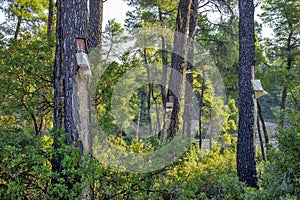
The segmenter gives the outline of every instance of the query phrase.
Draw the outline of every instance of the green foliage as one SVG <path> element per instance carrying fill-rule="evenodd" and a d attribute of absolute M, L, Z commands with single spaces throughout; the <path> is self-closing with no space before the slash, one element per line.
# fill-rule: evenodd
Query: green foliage
<path fill-rule="evenodd" d="M 237 97 L 237 89 L 238 81 L 237 83 L 238 53 L 238 37 L 237 39 L 238 31 L 238 19 L 236 15 L 232 14 L 227 18 L 223 19 L 218 23 L 215 24 L 210 22 L 207 15 L 199 15 L 198 25 L 202 31 L 196 35 L 195 40 L 200 43 L 201 47 L 208 50 L 212 59 L 211 61 L 214 63 L 219 70 L 222 76 L 223 81 L 225 85 L 227 94 L 234 98 Z"/>
<path fill-rule="evenodd" d="M 66 145 L 66 133 L 58 139 L 58 148 L 53 147 L 53 133 L 47 133 L 47 129 L 52 129 L 52 74 L 54 55 L 54 38 L 46 38 L 38 34 L 45 23 L 45 8 L 49 2 L 42 0 L 26 1 L 28 0 L 6 1 L 0 0 L 2 9 L 8 18 L 6 23 L 0 26 L 0 145 L 0 199 L 82 199 L 83 192 L 93 187 L 95 199 L 254 199 L 299 199 L 300 187 L 300 126 L 299 103 L 300 99 L 299 74 L 299 47 L 299 1 L 266 0 L 263 7 L 264 12 L 262 16 L 265 22 L 270 24 L 276 35 L 275 40 L 263 41 L 257 35 L 256 54 L 258 77 L 264 77 L 262 83 L 270 95 L 262 100 L 269 106 L 268 118 L 273 119 L 279 112 L 278 107 L 282 86 L 287 84 L 289 91 L 288 107 L 293 111 L 288 121 L 290 125 L 277 131 L 278 148 L 267 149 L 268 162 L 259 164 L 260 189 L 248 188 L 238 180 L 236 172 L 236 138 L 231 137 L 236 133 L 238 112 L 234 99 L 237 93 L 237 73 L 238 59 L 237 24 L 238 20 L 234 13 L 215 24 L 210 23 L 206 14 L 199 14 L 198 27 L 196 39 L 204 49 L 208 49 L 212 59 L 202 60 L 194 65 L 201 66 L 206 73 L 194 74 L 194 90 L 200 94 L 201 88 L 205 89 L 203 97 L 197 96 L 204 100 L 202 123 L 211 120 L 219 126 L 219 119 L 224 117 L 224 124 L 220 126 L 221 134 L 211 151 L 201 151 L 195 143 L 177 160 L 160 170 L 144 173 L 130 173 L 120 172 L 105 165 L 105 160 L 96 160 L 87 155 L 81 155 L 80 150 Z M 156 135 L 147 139 L 139 139 L 131 135 L 124 135 L 118 121 L 112 117 L 111 98 L 120 78 L 131 69 L 145 65 L 144 58 L 148 59 L 149 64 L 162 65 L 162 59 L 159 51 L 155 49 L 147 49 L 143 52 L 126 52 L 121 55 L 113 55 L 117 60 L 109 60 L 113 53 L 118 53 L 119 46 L 128 39 L 122 36 L 124 29 L 121 25 L 112 20 L 107 25 L 103 38 L 104 62 L 98 65 L 109 66 L 99 69 L 105 71 L 100 80 L 96 80 L 99 76 L 91 77 L 91 82 L 95 83 L 95 105 L 101 127 L 108 135 L 108 143 L 124 153 L 125 157 L 133 153 L 145 153 L 154 151 L 164 146 Z M 153 1 L 127 0 L 130 5 L 135 5 L 136 9 L 128 14 L 126 24 L 129 29 L 153 27 L 170 27 L 174 30 L 174 23 L 178 1 L 160 0 Z M 119 98 L 120 111 L 127 121 L 139 122 L 143 127 L 148 126 L 146 106 L 148 85 L 141 87 L 131 95 L 129 102 Z M 211 69 L 215 65 L 221 71 L 229 98 L 226 106 L 223 99 L 218 97 L 211 81 L 202 81 L 209 76 L 206 70 Z M 153 94 L 157 100 L 151 99 L 151 105 L 162 104 L 159 88 L 154 86 Z M 21 21 L 21 28 L 18 40 L 9 39 L 16 30 L 18 17 Z M 41 122 L 47 125 L 41 133 L 35 125 Z M 291 50 L 287 51 L 287 40 L 291 34 Z M 287 70 L 287 61 L 290 57 L 292 61 L 292 68 Z M 165 41 L 171 45 L 172 35 L 165 36 Z M 108 155 L 106 159 L 114 159 L 114 155 L 109 155 L 110 151 L 101 153 Z M 56 161 L 60 165 L 55 172 L 52 165 Z M 222 1 L 228 4 L 232 6 L 233 1 Z M 222 11 L 228 11 L 223 3 Z M 170 52 L 166 57 L 170 62 Z M 95 64 L 92 69 L 100 67 Z M 134 82 L 133 78 L 127 81 Z M 264 67 L 265 62 L 269 67 Z M 197 55 L 204 52 L 196 52 Z"/>
<path fill-rule="evenodd" d="M 278 44 L 285 45 L 287 36 L 291 33 L 296 36 L 299 32 L 299 25 L 300 27 L 299 20 L 299 10 L 300 6 L 299 1 L 295 0 L 279 1 L 281 0 L 265 0 L 262 7 L 265 11 L 261 16 L 264 21 L 265 22 L 269 24 L 274 31 Z M 292 38 L 295 39 L 297 38 Z"/>
<path fill-rule="evenodd" d="M 72 148 L 71 146 L 65 144 L 66 138 L 66 134 L 63 134 L 58 140 L 58 149 L 52 149 L 53 154 L 51 158 L 52 161 L 57 161 L 57 159 L 61 159 L 59 161 L 60 163 L 58 171 L 52 172 L 51 183 L 47 189 L 47 193 L 44 198 L 47 199 L 57 199 L 55 198 L 64 199 L 81 199 L 84 190 L 89 190 L 94 176 L 94 170 L 93 161 L 89 155 L 81 155 L 80 149 L 76 148 Z"/>
<path fill-rule="evenodd" d="M 52 97 L 53 93 L 52 84 L 52 71 L 54 55 L 53 53 L 54 45 L 53 38 L 35 37 L 28 36 L 28 37 L 18 40 L 12 40 L 4 47 L 0 48 L 0 82 L 2 87 L 0 89 L 0 116 L 1 114 L 0 125 L 5 117 L 6 123 L 17 125 L 21 128 L 27 127 L 31 133 L 33 129 L 38 134 L 42 132 L 44 127 L 51 128 L 51 124 L 45 122 L 53 117 L 50 112 L 52 109 Z"/>
<path fill-rule="evenodd" d="M 215 145 L 211 151 L 201 151 L 196 144 L 192 144 L 189 150 L 176 161 L 160 170 L 143 174 L 119 172 L 109 168 L 87 156 L 80 155 L 79 149 L 74 149 L 64 143 L 66 138 L 64 133 L 59 139 L 59 148 L 53 149 L 52 133 L 41 138 L 27 134 L 18 129 L 5 129 L 0 132 L 0 141 L 2 148 L 0 152 L 1 167 L 0 178 L 0 199 L 21 199 L 25 198 L 36 199 L 80 199 L 84 190 L 88 189 L 89 185 L 93 185 L 96 199 L 163 199 L 167 198 L 182 199 L 296 199 L 300 188 L 299 141 L 299 119 L 299 114 L 293 114 L 291 126 L 280 130 L 278 138 L 279 148 L 268 152 L 268 164 L 260 166 L 260 190 L 245 187 L 243 183 L 239 182 L 236 172 L 235 150 L 234 139 L 229 137 L 222 144 L 234 144 L 230 147 Z M 110 139 L 114 145 L 120 146 L 125 151 L 138 153 L 151 150 L 142 140 L 133 139 L 128 145 L 122 138 L 112 136 Z M 61 166 L 59 171 L 53 173 L 51 161 L 58 157 L 61 161 Z"/>
<path fill-rule="evenodd" d="M 21 130 L 17 129 L 5 129 L 0 132 L 0 142 L 1 146 L 0 157 L 1 162 L 0 169 L 0 199 L 22 199 L 24 198 L 39 199 L 44 196 L 50 184 L 51 176 L 52 178 L 51 166 L 49 159 L 51 152 L 49 146 L 49 141 L 46 136 L 41 139 L 25 133 Z"/>
<path fill-rule="evenodd" d="M 278 143 L 278 148 L 272 148 L 267 151 L 267 156 L 268 160 L 266 164 L 264 164 L 259 167 L 260 179 L 259 183 L 260 185 L 260 190 L 253 192 L 247 192 L 248 199 L 299 199 L 300 186 L 299 177 L 300 167 L 299 162 L 300 164 L 299 155 L 300 151 L 299 147 L 300 141 L 300 128 L 299 124 L 300 120 L 300 115 L 293 112 L 289 114 L 289 119 L 291 123 L 288 127 L 282 128 L 277 131 L 276 136 Z"/>
<path fill-rule="evenodd" d="M 266 89 L 270 94 L 269 98 L 262 101 L 262 104 L 268 109 L 267 111 L 268 117 L 273 119 L 278 116 L 279 108 L 274 109 L 276 105 L 281 105 L 281 95 L 283 88 L 287 88 L 287 101 L 289 101 L 286 106 L 286 110 L 290 110 L 295 108 L 299 102 L 292 93 L 298 86 L 300 78 L 299 75 L 299 70 L 297 66 L 299 66 L 300 52 L 299 46 L 300 44 L 298 39 L 300 35 L 300 25 L 299 20 L 300 6 L 299 1 L 295 0 L 282 1 L 278 0 L 265 0 L 263 3 L 262 8 L 264 12 L 261 15 L 262 20 L 270 26 L 274 33 L 274 37 L 267 39 L 263 42 L 264 52 L 268 59 L 264 61 L 264 65 L 259 67 L 258 73 L 259 77 L 264 77 L 262 82 Z"/>
<path fill-rule="evenodd" d="M 95 162 L 88 156 L 82 156 L 79 149 L 75 149 L 65 144 L 65 133 L 60 139 L 59 137 L 60 144 L 58 149 L 54 149 L 52 145 L 53 143 L 52 134 L 45 135 L 41 138 L 25 133 L 18 129 L 5 129 L 0 132 L 0 143 L 3 148 L 1 149 L 0 154 L 1 165 L 0 166 L 0 199 L 57 199 L 81 199 L 82 191 L 87 188 L 94 176 L 94 167 L 96 167 Z M 53 172 L 51 163 L 53 159 L 59 157 L 61 160 L 60 170 L 56 172 Z"/>
<path fill-rule="evenodd" d="M 238 120 L 238 109 L 235 104 L 235 100 L 234 99 L 230 99 L 229 98 L 228 103 L 225 107 L 226 111 L 223 128 L 223 133 L 227 133 L 232 134 L 236 133 Z"/>
<path fill-rule="evenodd" d="M 201 196 L 204 192 L 208 198 L 215 197 L 221 195 L 219 199 L 229 191 L 221 191 L 226 189 L 231 184 L 225 183 L 237 178 L 235 167 L 236 166 L 235 159 L 235 152 L 230 150 L 226 150 L 219 147 L 214 147 L 211 151 L 206 153 L 199 150 L 198 146 L 192 145 L 190 150 L 186 154 L 183 163 L 178 165 L 174 167 L 174 172 L 170 172 L 174 177 L 176 181 L 178 181 L 186 179 L 183 184 L 184 190 L 190 192 L 189 196 L 185 196 L 185 194 L 183 199 L 188 198 Z M 233 191 L 227 195 L 232 194 L 236 191 Z"/>
<path fill-rule="evenodd" d="M 127 1 L 129 5 L 133 6 L 134 4 L 135 8 L 136 9 L 132 11 L 127 13 L 126 25 L 127 28 L 132 29 L 146 27 L 174 27 L 175 22 L 175 18 L 177 10 L 178 0 L 157 0 L 153 1 L 135 0 L 125 0 Z"/>
<path fill-rule="evenodd" d="M 6 23 L 5 21 L 6 26 L 1 26 L 0 31 L 10 35 L 22 33 L 24 34 L 29 33 L 36 33 L 42 30 L 43 26 L 47 20 L 46 16 L 46 12 L 45 12 L 48 7 L 48 0 L 0 0 L 1 5 L 0 10 L 4 12 L 6 16 Z"/>

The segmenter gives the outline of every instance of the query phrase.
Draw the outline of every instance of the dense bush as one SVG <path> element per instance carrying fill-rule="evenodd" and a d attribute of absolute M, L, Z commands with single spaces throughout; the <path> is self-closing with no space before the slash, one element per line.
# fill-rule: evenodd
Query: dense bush
<path fill-rule="evenodd" d="M 24 133 L 22 130 L 16 129 L 6 129 L 0 131 L 0 142 L 1 146 L 0 157 L 1 162 L 0 169 L 0 198 L 3 199 L 80 199 L 83 189 L 87 187 L 87 184 L 91 178 L 90 163 L 92 159 L 86 156 L 81 157 L 79 149 L 72 149 L 71 147 L 64 144 L 64 137 L 60 138 L 60 147 L 54 151 L 52 144 L 53 144 L 52 134 L 46 135 L 39 137 Z M 53 172 L 51 162 L 54 157 L 61 157 L 61 167 L 59 172 Z"/>
<path fill-rule="evenodd" d="M 50 156 L 49 145 L 49 141 L 47 137 L 45 137 L 41 140 L 31 135 L 24 134 L 21 130 L 15 129 L 8 130 L 2 130 L 0 133 L 0 142 L 1 146 L 0 157 L 1 162 L 0 169 L 0 199 L 21 199 L 23 198 L 38 199 L 44 196 L 47 192 L 48 187 L 51 183 L 51 165 L 49 161 Z"/>
<path fill-rule="evenodd" d="M 66 138 L 64 134 L 59 140 L 60 147 L 54 151 L 52 133 L 39 137 L 27 134 L 19 129 L 5 129 L 0 131 L 0 141 L 1 145 L 0 158 L 1 162 L 0 169 L 0 199 L 80 199 L 84 191 L 94 188 L 94 199 L 230 199 L 298 199 L 300 192 L 300 122 L 300 114 L 292 114 L 290 120 L 290 125 L 284 129 L 279 129 L 277 133 L 278 147 L 269 149 L 267 163 L 258 163 L 259 179 L 259 190 L 248 188 L 242 183 L 238 181 L 235 158 L 236 154 L 235 147 L 236 140 L 227 135 L 221 136 L 222 143 L 214 143 L 212 151 L 201 151 L 196 144 L 192 144 L 189 150 L 177 160 L 160 170 L 147 173 L 128 173 L 116 171 L 102 165 L 99 161 L 87 156 L 81 156 L 79 149 L 74 149 L 64 144 Z M 138 152 L 152 150 L 141 140 L 134 139 L 130 141 L 126 141 L 118 137 L 112 136 L 111 142 L 121 145 L 123 149 Z M 55 158 L 61 161 L 60 169 L 53 173 L 51 161 Z"/>
<path fill-rule="evenodd" d="M 261 179 L 260 184 L 262 189 L 259 191 L 260 195 L 263 199 L 295 199 L 299 198 L 300 194 L 300 128 L 300 114 L 297 114 L 292 111 L 289 115 L 289 119 L 290 123 L 287 127 L 279 129 L 276 134 L 276 136 L 278 143 L 278 148 L 273 148 L 269 150 L 268 157 L 268 161 L 261 171 Z"/>

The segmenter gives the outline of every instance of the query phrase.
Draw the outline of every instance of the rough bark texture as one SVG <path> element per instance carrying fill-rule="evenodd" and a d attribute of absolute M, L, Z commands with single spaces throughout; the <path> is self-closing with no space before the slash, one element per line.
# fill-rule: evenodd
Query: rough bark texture
<path fill-rule="evenodd" d="M 80 124 L 79 115 L 78 85 L 75 77 L 78 76 L 78 69 L 75 55 L 77 51 L 76 37 L 86 37 L 87 23 L 87 1 L 83 0 L 79 1 L 63 0 L 65 1 L 58 1 L 58 3 L 57 40 L 54 81 L 55 93 L 55 128 L 64 128 L 68 134 L 67 143 L 73 146 L 79 146 L 79 135 L 78 124 Z"/>
<path fill-rule="evenodd" d="M 48 16 L 47 32 L 47 35 L 48 37 L 52 35 L 53 33 L 53 24 L 54 8 L 54 0 L 49 0 Z"/>
<path fill-rule="evenodd" d="M 59 0 L 57 2 L 57 16 L 56 37 L 56 47 L 55 54 L 54 75 L 54 125 L 56 129 L 60 129 L 63 127 L 64 121 L 64 114 L 63 110 L 64 108 L 64 104 L 63 83 L 65 71 L 63 67 L 62 66 L 62 47 L 61 49 L 62 41 L 62 24 L 61 20 L 62 16 L 62 2 L 63 1 Z M 54 140 L 54 145 L 56 145 L 56 143 Z"/>
<path fill-rule="evenodd" d="M 89 109 L 89 100 L 87 84 L 88 86 L 88 79 L 80 76 L 75 55 L 78 51 L 76 41 L 76 37 L 84 38 L 86 37 L 87 27 L 87 0 L 79 0 L 75 1 L 71 0 L 58 0 L 57 5 L 56 53 L 55 57 L 54 76 L 54 123 L 56 129 L 62 129 L 68 133 L 67 144 L 73 147 L 79 147 L 82 153 L 90 153 L 89 115 L 88 117 Z M 59 172 L 60 160 L 55 160 L 52 162 L 54 171 Z M 91 199 L 89 192 L 84 191 L 83 194 L 84 195 L 83 199 Z M 54 147 L 57 148 L 57 139 L 59 135 L 57 134 L 54 141 Z"/>
<path fill-rule="evenodd" d="M 255 57 L 255 50 L 254 43 L 255 39 L 254 34 L 254 9 L 253 0 L 239 0 L 239 13 L 240 17 L 239 26 L 239 91 L 239 113 L 238 132 L 237 155 L 237 168 L 239 179 L 240 181 L 244 182 L 249 186 L 253 187 L 257 187 L 257 177 L 255 157 L 254 142 L 254 106 L 253 93 L 251 83 L 251 66 L 254 65 Z"/>
<path fill-rule="evenodd" d="M 89 3 L 89 14 L 88 33 L 88 46 L 91 48 L 96 48 L 97 46 L 97 49 L 100 53 L 102 45 L 102 32 L 103 12 L 103 0 L 90 0 Z"/>
<path fill-rule="evenodd" d="M 178 116 L 180 109 L 180 105 L 182 94 L 183 74 L 185 62 L 185 56 L 187 49 L 187 34 L 189 26 L 190 11 L 192 0 L 180 0 L 178 8 L 178 12 L 176 20 L 176 25 L 174 39 L 174 49 L 172 55 L 172 62 L 171 66 L 173 70 L 171 71 L 169 84 L 168 97 L 174 95 L 174 103 L 173 110 L 171 116 L 170 122 L 170 126 L 167 132 L 167 137 L 173 137 L 178 130 L 179 122 L 179 116 Z M 175 70 L 178 73 L 174 73 Z"/>
<path fill-rule="evenodd" d="M 166 84 L 167 76 L 168 58 L 167 46 L 165 41 L 165 37 L 163 36 L 161 36 L 161 46 L 162 68 L 162 84 L 160 85 L 161 91 L 161 96 L 164 110 L 166 110 L 166 104 L 168 100 L 167 97 Z M 163 130 L 160 130 L 158 134 L 158 138 L 159 138 L 162 140 L 166 139 L 164 137 L 168 134 L 165 134 L 167 124 L 165 123 L 163 123 Z M 164 22 L 164 21 L 161 9 L 159 7 L 159 19 L 161 24 L 165 23 Z M 165 120 L 167 116 L 167 114 L 168 113 L 164 112 L 163 119 Z M 158 121 L 158 118 L 157 119 Z"/>

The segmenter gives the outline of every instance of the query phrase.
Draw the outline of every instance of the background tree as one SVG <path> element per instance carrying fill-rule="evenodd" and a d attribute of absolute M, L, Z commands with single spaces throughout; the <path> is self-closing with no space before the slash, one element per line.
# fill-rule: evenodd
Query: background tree
<path fill-rule="evenodd" d="M 7 1 L 5 0 L 1 0 L 0 2 L 2 5 L 0 8 L 5 13 L 7 17 L 7 22 L 5 23 L 9 24 L 12 23 L 13 27 L 8 26 L 4 27 L 6 28 L 6 32 L 11 34 L 12 36 L 13 34 L 14 39 L 17 39 L 20 33 L 39 30 L 40 26 L 41 28 L 44 21 L 45 22 L 46 18 L 45 11 L 46 11 L 48 2 L 45 0 L 33 0 L 35 1 L 27 0 L 23 0 L 19 1 L 11 0 Z"/>
<path fill-rule="evenodd" d="M 180 102 L 181 102 L 183 82 L 183 74 L 186 69 L 186 60 L 185 56 L 187 51 L 187 41 L 190 18 L 191 7 L 192 1 L 188 1 L 180 0 L 178 7 L 178 11 L 176 21 L 176 25 L 174 37 L 174 50 L 172 54 L 172 62 L 171 66 L 172 70 L 170 76 L 168 94 L 169 102 L 170 100 L 170 96 L 174 95 L 174 103 L 170 121 L 170 127 L 168 128 L 167 137 L 173 137 L 176 133 L 178 131 L 179 121 Z M 173 91 L 170 90 L 171 87 Z"/>
<path fill-rule="evenodd" d="M 268 41 L 268 46 L 267 50 L 272 52 L 272 57 L 270 57 L 270 53 L 268 53 L 270 63 L 266 63 L 270 69 L 268 70 L 271 76 L 277 76 L 276 81 L 273 85 L 279 86 L 281 90 L 280 113 L 280 121 L 279 125 L 282 127 L 285 123 L 284 124 L 284 119 L 286 108 L 286 102 L 290 99 L 295 104 L 299 103 L 293 98 L 293 92 L 295 92 L 295 89 L 299 83 L 299 78 L 298 73 L 296 68 L 299 64 L 300 47 L 300 43 L 299 39 L 300 35 L 300 26 L 299 22 L 300 12 L 300 6 L 299 1 L 291 0 L 283 2 L 276 0 L 272 0 L 268 1 L 265 1 L 262 7 L 264 11 L 261 16 L 264 22 L 270 26 L 274 32 L 274 38 Z"/>
<path fill-rule="evenodd" d="M 101 51 L 102 38 L 102 34 L 103 12 L 103 5 L 104 1 L 102 0 L 95 0 L 89 2 L 89 9 L 88 28 L 88 44 L 89 48 L 93 48 L 97 47 L 97 51 Z"/>
<path fill-rule="evenodd" d="M 53 34 L 54 30 L 54 11 L 55 5 L 54 0 L 49 0 L 48 15 L 47 33 L 48 36 L 51 36 Z"/>
<path fill-rule="evenodd" d="M 32 37 L 28 36 L 19 39 L 18 41 L 13 40 L 0 50 L 0 61 L 1 65 L 0 72 L 0 82 L 2 87 L 0 89 L 0 97 L 1 101 L 0 105 L 1 115 L 7 116 L 7 125 L 27 129 L 27 132 L 32 132 L 39 136 L 53 127 L 51 120 L 53 119 L 52 116 L 53 103 L 52 96 L 52 76 L 51 67 L 54 63 L 50 61 L 54 58 L 53 47 L 53 40 L 48 38 Z"/>
<path fill-rule="evenodd" d="M 196 30 L 198 15 L 198 0 L 193 0 L 191 6 L 189 25 L 188 39 L 187 43 L 188 49 L 187 53 L 186 80 L 184 104 L 183 123 L 183 132 L 186 136 L 190 137 L 191 135 L 191 127 L 192 121 L 191 123 L 192 107 L 192 96 L 193 92 L 190 90 L 193 88 L 188 87 L 188 85 L 192 87 L 193 83 L 193 72 L 194 48 L 194 41 Z"/>

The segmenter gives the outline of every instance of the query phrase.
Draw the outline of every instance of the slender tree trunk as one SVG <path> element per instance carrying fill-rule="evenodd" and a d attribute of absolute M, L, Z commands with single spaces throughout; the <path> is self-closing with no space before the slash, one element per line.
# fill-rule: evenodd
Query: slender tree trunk
<path fill-rule="evenodd" d="M 136 134 L 136 138 L 139 138 L 140 122 L 141 116 L 142 105 L 142 101 L 139 106 L 140 108 L 139 112 L 138 113 L 137 123 Z M 138 96 L 140 99 L 142 98 L 141 91 L 139 91 Z"/>
<path fill-rule="evenodd" d="M 183 132 L 189 139 L 191 136 L 191 123 L 192 105 L 192 101 L 193 93 L 192 89 L 193 83 L 193 70 L 194 50 L 194 39 L 196 26 L 197 22 L 198 6 L 198 0 L 193 0 L 191 6 L 190 18 L 189 25 L 189 33 L 188 44 L 187 67 L 186 72 L 187 70 L 186 79 L 185 94 L 185 98 L 183 120 L 184 120 L 183 125 Z"/>
<path fill-rule="evenodd" d="M 64 125 L 64 103 L 63 84 L 64 70 L 62 66 L 61 67 L 62 57 L 62 51 L 61 47 L 62 41 L 62 24 L 61 20 L 62 12 L 62 2 L 63 1 L 59 0 L 57 2 L 57 10 L 56 43 L 55 57 L 54 70 L 54 122 L 54 126 L 56 130 L 55 132 L 54 141 L 53 145 L 55 150 L 59 148 L 60 146 L 58 140 L 60 136 L 60 130 Z M 62 158 L 58 154 L 54 154 L 54 155 L 51 161 L 52 167 L 52 171 L 55 173 L 59 174 L 61 171 L 61 164 L 60 162 Z M 54 184 L 58 183 L 57 177 L 53 177 L 51 182 Z"/>
<path fill-rule="evenodd" d="M 19 15 L 17 18 L 17 22 L 16 29 L 14 35 L 14 39 L 18 39 L 18 36 L 20 32 L 22 20 L 23 20 L 22 15 Z"/>
<path fill-rule="evenodd" d="M 162 61 L 162 81 L 161 90 L 162 100 L 164 109 L 166 109 L 167 96 L 166 89 L 166 80 L 167 72 L 168 60 L 167 56 L 166 45 L 164 36 L 161 36 L 162 44 L 162 49 L 161 53 Z M 163 23 L 163 19 L 161 10 L 159 8 L 159 19 L 161 23 Z"/>
<path fill-rule="evenodd" d="M 167 115 L 166 110 L 166 104 L 168 100 L 167 97 L 166 85 L 168 61 L 168 54 L 167 56 L 165 37 L 163 36 L 161 36 L 161 41 L 162 41 L 161 45 L 162 51 L 161 49 L 162 65 L 162 84 L 160 85 L 161 91 L 161 95 L 164 111 L 163 119 L 164 121 L 162 130 L 159 130 L 158 139 L 159 137 L 162 141 L 165 139 L 166 133 L 166 126 L 167 128 L 166 119 Z M 159 7 L 159 19 L 162 25 L 164 23 L 161 9 Z"/>
<path fill-rule="evenodd" d="M 257 103 L 258 115 L 261 122 L 264 135 L 266 145 L 270 144 L 269 143 L 269 139 L 265 123 L 262 112 L 261 106 L 259 101 L 257 98 Z"/>
<path fill-rule="evenodd" d="M 254 66 L 255 58 L 255 48 L 254 43 L 255 39 L 254 34 L 254 5 L 253 0 L 240 0 L 239 3 L 239 113 L 238 132 L 237 155 L 237 170 L 240 181 L 245 182 L 248 186 L 253 187 L 257 187 L 257 177 L 255 157 L 254 140 L 254 107 L 253 94 L 251 82 L 251 66 Z"/>
<path fill-rule="evenodd" d="M 47 36 L 50 37 L 53 33 L 53 29 L 54 31 L 53 27 L 55 25 L 53 25 L 54 9 L 54 0 L 49 0 L 48 16 L 47 32 Z"/>
<path fill-rule="evenodd" d="M 287 92 L 287 85 L 284 85 L 284 87 L 282 91 L 281 97 L 280 112 L 280 119 L 279 126 L 282 127 L 284 126 L 284 122 L 286 106 Z"/>
<path fill-rule="evenodd" d="M 202 131 L 202 121 L 203 105 L 204 89 L 205 89 L 204 82 L 204 68 L 202 72 L 203 74 L 203 80 L 201 88 L 200 98 L 199 105 L 199 111 L 198 128 L 199 144 L 200 150 L 202 147 L 202 140 L 204 139 L 204 135 Z"/>
<path fill-rule="evenodd" d="M 158 101 L 157 103 L 157 98 L 155 99 L 156 113 L 156 121 L 157 119 L 156 128 L 156 132 L 160 132 L 162 127 L 161 128 L 160 115 L 160 109 Z"/>
<path fill-rule="evenodd" d="M 260 144 L 260 145 L 262 156 L 263 161 L 266 162 L 266 156 L 264 147 L 263 143 L 264 144 L 262 137 L 260 125 L 260 121 L 258 117 L 257 119 L 257 127 L 258 133 Z"/>
<path fill-rule="evenodd" d="M 56 48 L 55 53 L 54 74 L 54 122 L 54 126 L 56 130 L 57 130 L 61 129 L 64 125 L 64 104 L 63 81 L 64 73 L 65 75 L 64 69 L 61 65 L 62 59 L 62 51 L 61 47 L 62 41 L 62 21 L 61 23 L 62 2 L 63 1 L 59 0 L 57 2 L 57 16 L 56 37 Z M 54 138 L 54 148 L 58 148 L 58 144 L 57 139 L 60 135 L 58 130 L 57 134 Z M 56 170 L 55 168 L 54 166 L 54 170 Z"/>
<path fill-rule="evenodd" d="M 168 97 L 174 96 L 174 103 L 170 121 L 170 126 L 167 132 L 167 137 L 173 137 L 179 129 L 179 117 L 180 105 L 182 94 L 183 75 L 184 67 L 186 63 L 185 57 L 187 49 L 187 34 L 189 26 L 189 22 L 191 6 L 192 0 L 180 0 L 178 8 L 178 12 L 176 21 L 176 25 L 174 39 L 174 49 L 172 55 L 172 64 L 171 66 L 173 70 L 171 71 L 169 84 Z"/>
<path fill-rule="evenodd" d="M 148 86 L 147 103 L 147 119 L 149 127 L 149 134 L 152 135 L 153 130 L 152 126 L 151 111 L 151 95 L 153 88 L 153 84 L 151 82 L 150 77 L 150 73 L 147 57 L 147 50 L 148 49 L 144 48 L 144 53 L 143 51 L 144 57 L 145 66 L 147 71 Z"/>

